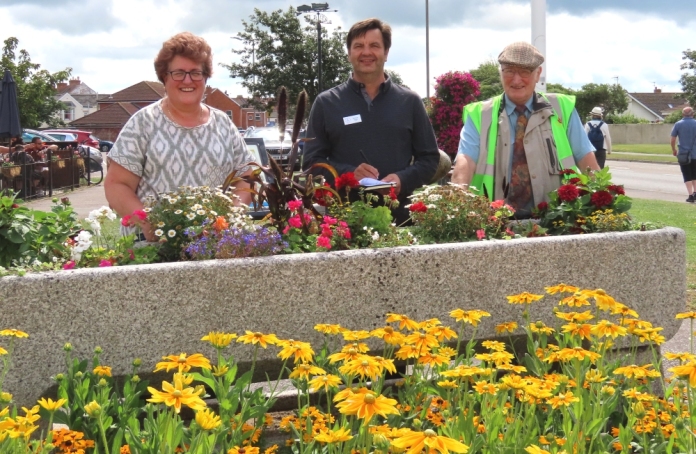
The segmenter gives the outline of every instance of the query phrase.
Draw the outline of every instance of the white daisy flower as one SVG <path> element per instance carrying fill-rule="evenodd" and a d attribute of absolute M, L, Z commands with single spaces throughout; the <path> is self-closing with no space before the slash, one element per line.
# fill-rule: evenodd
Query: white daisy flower
<path fill-rule="evenodd" d="M 159 222 L 157 225 L 157 227 L 161 228 L 165 226 L 165 223 L 163 222 Z"/>
<path fill-rule="evenodd" d="M 193 213 L 189 213 L 187 214 L 186 215 L 187 219 L 191 220 L 195 219 L 196 215 Z"/>
<path fill-rule="evenodd" d="M 202 216 L 206 214 L 205 210 L 201 209 L 200 209 L 196 211 L 197 214 Z"/>
<path fill-rule="evenodd" d="M 175 237 L 176 235 L 176 231 L 172 229 L 167 232 L 167 235 L 171 238 Z"/>
<path fill-rule="evenodd" d="M 157 237 L 160 237 L 164 235 L 164 231 L 161 229 L 156 229 L 158 230 L 154 230 L 156 231 L 154 232 Z"/>
<path fill-rule="evenodd" d="M 184 212 L 181 210 L 176 210 L 174 213 L 177 215 L 181 214 Z"/>

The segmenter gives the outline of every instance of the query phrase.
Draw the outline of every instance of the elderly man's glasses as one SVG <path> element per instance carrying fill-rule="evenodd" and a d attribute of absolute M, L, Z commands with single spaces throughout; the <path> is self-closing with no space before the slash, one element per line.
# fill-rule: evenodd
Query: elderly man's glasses
<path fill-rule="evenodd" d="M 526 79 L 531 77 L 535 70 L 531 70 L 519 68 L 503 68 L 501 71 L 504 77 L 508 79 L 512 79 L 516 73 L 522 78 Z"/>
<path fill-rule="evenodd" d="M 172 71 L 168 71 L 168 73 L 174 81 L 183 81 L 188 74 L 192 81 L 200 81 L 204 79 L 204 75 L 203 71 L 197 70 L 189 71 L 177 70 Z"/>

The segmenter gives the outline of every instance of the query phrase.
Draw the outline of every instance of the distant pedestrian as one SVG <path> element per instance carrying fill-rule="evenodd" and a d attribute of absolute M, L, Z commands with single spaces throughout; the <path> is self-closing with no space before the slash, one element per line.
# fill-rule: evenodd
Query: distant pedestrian
<path fill-rule="evenodd" d="M 694 118 L 694 111 L 692 107 L 685 107 L 682 111 L 683 118 L 674 125 L 671 134 L 671 145 L 674 156 L 680 155 L 689 157 L 688 163 L 680 165 L 685 185 L 689 195 L 686 201 L 690 203 L 696 202 L 696 121 Z M 677 138 L 678 140 L 678 151 L 677 148 Z"/>
<path fill-rule="evenodd" d="M 585 124 L 585 130 L 588 135 L 588 138 L 595 148 L 595 156 L 600 168 L 604 168 L 607 155 L 611 154 L 612 145 L 608 126 L 603 120 L 603 112 L 601 107 L 594 107 L 591 112 L 591 120 Z"/>

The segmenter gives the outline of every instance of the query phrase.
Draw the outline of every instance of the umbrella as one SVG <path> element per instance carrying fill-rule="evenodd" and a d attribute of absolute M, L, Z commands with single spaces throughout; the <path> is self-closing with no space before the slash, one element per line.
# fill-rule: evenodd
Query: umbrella
<path fill-rule="evenodd" d="M 18 106 L 17 102 L 16 85 L 9 70 L 5 70 L 4 77 L 1 84 L 0 101 L 0 138 L 7 137 L 18 137 L 22 135 L 22 129 L 20 123 Z"/>

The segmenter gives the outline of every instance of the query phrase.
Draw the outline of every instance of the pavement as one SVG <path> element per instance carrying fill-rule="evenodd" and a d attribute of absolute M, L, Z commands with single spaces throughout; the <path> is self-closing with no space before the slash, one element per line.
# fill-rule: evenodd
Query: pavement
<path fill-rule="evenodd" d="M 82 187 L 72 191 L 68 191 L 61 193 L 54 193 L 54 197 L 68 197 L 79 218 L 84 219 L 92 211 L 108 205 L 104 192 L 103 183 L 88 187 Z M 690 325 L 689 320 L 685 320 L 677 333 L 674 337 L 663 344 L 661 348 L 662 353 L 671 352 L 673 353 L 690 351 L 691 338 Z M 27 203 L 31 208 L 49 212 L 53 204 L 50 197 L 42 198 Z M 654 192 L 636 193 L 635 192 L 628 195 L 635 198 L 662 199 L 660 196 L 656 196 Z M 621 161 L 615 161 L 618 165 Z M 660 165 L 671 165 L 669 164 L 657 164 Z"/>

